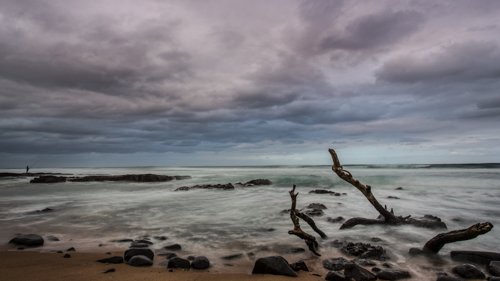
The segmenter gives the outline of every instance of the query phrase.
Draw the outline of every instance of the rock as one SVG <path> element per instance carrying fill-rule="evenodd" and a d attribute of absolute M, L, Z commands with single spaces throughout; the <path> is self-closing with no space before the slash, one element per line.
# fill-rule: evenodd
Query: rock
<path fill-rule="evenodd" d="M 153 261 L 146 256 L 142 255 L 135 255 L 129 260 L 128 265 L 135 266 L 149 266 L 153 265 Z"/>
<path fill-rule="evenodd" d="M 168 237 L 164 236 L 153 236 L 154 239 L 158 240 L 163 241 L 168 239 Z"/>
<path fill-rule="evenodd" d="M 401 199 L 399 197 L 393 196 L 389 196 L 386 198 L 391 199 Z"/>
<path fill-rule="evenodd" d="M 106 252 L 107 255 L 111 255 L 113 253 L 109 252 Z"/>
<path fill-rule="evenodd" d="M 345 267 L 344 274 L 347 280 L 351 280 L 348 278 L 351 278 L 357 281 L 372 281 L 377 280 L 377 279 L 376 275 L 375 275 L 369 271 L 355 264 L 355 263 L 350 262 L 345 264 Z"/>
<path fill-rule="evenodd" d="M 131 239 L 119 239 L 115 240 L 110 240 L 110 242 L 123 243 L 129 242 L 133 242 L 135 240 Z"/>
<path fill-rule="evenodd" d="M 384 241 L 380 238 L 376 237 L 372 237 L 370 240 L 373 242 L 379 242 Z"/>
<path fill-rule="evenodd" d="M 60 241 L 57 237 L 51 236 L 47 236 L 46 239 L 50 241 L 54 241 L 55 242 Z"/>
<path fill-rule="evenodd" d="M 271 256 L 257 259 L 253 269 L 252 274 L 268 274 L 281 275 L 293 277 L 297 277 L 297 275 L 291 268 L 288 263 L 283 257 L 279 256 Z"/>
<path fill-rule="evenodd" d="M 495 277 L 491 276 L 486 279 L 489 281 L 500 281 L 500 277 Z"/>
<path fill-rule="evenodd" d="M 305 252 L 306 250 L 304 248 L 296 247 L 295 248 L 291 248 L 290 251 L 290 253 L 294 254 L 301 253 Z"/>
<path fill-rule="evenodd" d="M 69 179 L 69 181 L 76 182 L 102 181 L 121 181 L 144 182 L 161 182 L 174 180 L 175 178 L 171 176 L 162 175 L 148 174 L 129 174 L 125 175 L 105 175 L 93 176 L 77 177 Z"/>
<path fill-rule="evenodd" d="M 402 270 L 382 270 L 377 273 L 377 278 L 385 280 L 398 280 L 402 279 L 411 278 L 411 276 L 408 271 Z"/>
<path fill-rule="evenodd" d="M 44 245 L 44 240 L 41 236 L 34 234 L 28 234 L 26 235 L 21 235 L 10 240 L 9 243 L 31 247 L 35 247 Z"/>
<path fill-rule="evenodd" d="M 123 263 L 124 261 L 123 257 L 119 256 L 113 256 L 115 257 L 111 257 L 98 260 L 96 262 L 104 263 L 108 263 L 115 264 Z"/>
<path fill-rule="evenodd" d="M 210 264 L 209 260 L 205 257 L 204 256 L 201 256 L 197 257 L 192 261 L 191 266 L 192 267 L 195 269 L 207 269 L 210 265 Z"/>
<path fill-rule="evenodd" d="M 382 271 L 380 270 L 383 270 L 377 267 L 374 267 L 370 270 L 375 273 Z"/>
<path fill-rule="evenodd" d="M 322 194 L 328 194 L 336 196 L 340 196 L 342 194 L 335 192 L 322 189 L 315 189 L 317 190 L 313 190 L 309 191 L 309 193 Z"/>
<path fill-rule="evenodd" d="M 24 247 L 18 247 L 17 250 L 24 250 L 26 248 Z"/>
<path fill-rule="evenodd" d="M 33 213 L 37 213 L 44 212 L 42 213 L 54 211 L 54 209 L 48 207 L 46 208 L 45 208 L 41 210 L 37 210 Z"/>
<path fill-rule="evenodd" d="M 336 248 L 340 248 L 347 244 L 348 243 L 344 241 L 334 240 L 335 241 L 331 242 L 331 246 Z"/>
<path fill-rule="evenodd" d="M 419 227 L 423 227 L 433 229 L 447 229 L 446 224 L 438 217 L 430 215 L 424 215 L 424 217 L 418 218 L 408 218 L 403 222 L 406 224 L 410 224 Z"/>
<path fill-rule="evenodd" d="M 161 254 L 157 254 L 160 256 L 165 256 L 167 260 L 168 259 L 171 259 L 179 256 L 176 255 L 178 254 L 172 253 L 163 253 Z"/>
<path fill-rule="evenodd" d="M 349 261 L 341 257 L 338 258 L 334 258 L 327 260 L 323 260 L 322 263 L 324 268 L 331 271 L 340 271 L 345 269 L 345 264 Z"/>
<path fill-rule="evenodd" d="M 149 245 L 153 245 L 154 243 L 149 241 L 145 239 L 141 239 L 139 240 L 134 240 L 135 243 L 140 243 Z M 148 237 L 147 239 L 149 239 Z"/>
<path fill-rule="evenodd" d="M 403 188 L 401 187 L 399 187 L 394 190 L 403 190 Z"/>
<path fill-rule="evenodd" d="M 485 274 L 482 272 L 475 266 L 471 264 L 462 264 L 457 266 L 452 269 L 453 273 L 454 273 L 466 279 L 485 279 Z"/>
<path fill-rule="evenodd" d="M 164 245 L 163 249 L 168 250 L 177 251 L 182 249 L 182 248 L 180 244 L 173 244 L 165 246 Z"/>
<path fill-rule="evenodd" d="M 117 271 L 113 268 L 109 269 L 104 272 L 104 274 L 113 272 Z"/>
<path fill-rule="evenodd" d="M 325 280 L 330 281 L 344 281 L 346 280 L 345 276 L 341 273 L 337 271 L 330 271 L 325 278 Z"/>
<path fill-rule="evenodd" d="M 309 216 L 320 216 L 324 215 L 324 214 L 323 210 L 319 209 L 313 209 L 305 211 L 305 214 Z"/>
<path fill-rule="evenodd" d="M 185 186 L 180 187 L 174 190 L 175 191 L 185 191 L 193 189 L 210 189 L 229 190 L 234 190 L 234 186 L 230 183 L 226 184 L 222 184 L 210 185 L 196 185 L 191 187 Z"/>
<path fill-rule="evenodd" d="M 488 269 L 491 275 L 496 276 L 500 276 L 500 261 L 491 261 L 488 267 Z"/>
<path fill-rule="evenodd" d="M 252 180 L 244 184 L 245 186 L 254 185 L 272 185 L 272 182 L 270 180 L 266 179 L 254 179 L 256 180 Z"/>
<path fill-rule="evenodd" d="M 500 261 L 500 253 L 496 252 L 489 252 L 469 251 L 451 251 L 450 255 L 453 260 L 463 262 L 470 262 L 487 266 L 489 265 L 491 261 Z"/>
<path fill-rule="evenodd" d="M 360 257 L 361 258 L 370 258 L 383 261 L 388 259 L 386 252 L 381 246 L 372 246 L 372 245 L 359 242 L 357 243 L 349 242 L 341 248 L 341 251 L 347 254 Z"/>
<path fill-rule="evenodd" d="M 454 277 L 447 275 L 449 274 L 444 273 L 440 273 L 439 272 L 438 277 L 436 281 L 462 281 L 458 278 Z"/>
<path fill-rule="evenodd" d="M 167 268 L 190 268 L 190 263 L 188 260 L 177 257 L 170 259 L 168 263 Z"/>
<path fill-rule="evenodd" d="M 165 261 L 161 262 L 157 265 L 161 266 L 165 266 L 165 268 L 168 264 L 168 261 Z"/>
<path fill-rule="evenodd" d="M 71 257 L 70 254 L 66 254 L 62 257 L 65 258 L 70 258 Z"/>
<path fill-rule="evenodd" d="M 392 268 L 392 266 L 388 263 L 383 263 L 382 266 L 388 268 Z"/>
<path fill-rule="evenodd" d="M 290 267 L 293 269 L 291 270 L 297 271 L 301 270 L 309 272 L 309 270 L 307 266 L 304 261 L 300 260 L 302 261 L 300 261 L 290 264 Z"/>
<path fill-rule="evenodd" d="M 339 216 L 335 218 L 328 217 L 327 220 L 327 222 L 334 223 L 339 223 L 345 220 L 342 216 Z"/>
<path fill-rule="evenodd" d="M 129 249 L 125 251 L 124 256 L 125 261 L 127 262 L 134 256 L 139 255 L 143 255 L 147 257 L 151 260 L 153 260 L 154 256 L 154 254 L 152 250 L 150 249 Z"/>
<path fill-rule="evenodd" d="M 307 208 L 312 209 L 327 209 L 327 208 L 324 204 L 318 203 L 312 203 L 308 205 Z"/>
<path fill-rule="evenodd" d="M 177 180 L 191 179 L 193 177 L 189 176 L 180 176 L 176 175 L 178 176 L 172 176 Z"/>
<path fill-rule="evenodd" d="M 32 179 L 30 182 L 31 183 L 51 183 L 66 182 L 67 177 L 59 176 L 40 176 L 40 177 Z"/>
<path fill-rule="evenodd" d="M 420 249 L 416 248 L 415 248 L 410 248 L 409 250 L 409 254 L 412 256 L 421 255 L 425 253 Z"/>
<path fill-rule="evenodd" d="M 145 243 L 142 243 L 136 242 L 135 241 L 131 243 L 130 248 L 148 248 L 149 246 L 149 245 Z"/>
<path fill-rule="evenodd" d="M 244 256 L 244 255 L 240 253 L 241 254 L 237 254 L 226 256 L 220 258 L 226 260 L 231 260 L 240 258 Z"/>
<path fill-rule="evenodd" d="M 71 252 L 76 251 L 74 247 L 72 247 L 68 249 L 67 248 L 66 252 Z"/>

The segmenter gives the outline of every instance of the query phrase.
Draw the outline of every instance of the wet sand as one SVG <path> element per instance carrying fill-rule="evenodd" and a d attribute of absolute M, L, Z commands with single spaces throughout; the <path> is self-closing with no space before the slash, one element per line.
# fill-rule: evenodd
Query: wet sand
<path fill-rule="evenodd" d="M 257 275 L 243 274 L 227 274 L 216 272 L 212 270 L 195 270 L 173 269 L 171 273 L 166 267 L 136 267 L 130 266 L 124 263 L 120 264 L 105 264 L 94 261 L 111 256 L 105 254 L 91 253 L 70 252 L 71 258 L 63 258 L 64 254 L 52 253 L 44 253 L 33 251 L 0 251 L 0 275 L 2 280 L 76 280 L 146 280 L 150 281 L 159 280 L 197 281 L 226 280 L 240 280 L 238 281 L 255 280 L 302 280 L 306 281 L 313 280 L 323 280 L 323 278 L 311 275 L 309 272 L 298 272 L 298 278 L 294 278 L 282 276 L 258 274 Z M 109 273 L 103 273 L 107 270 L 113 268 L 117 271 Z"/>

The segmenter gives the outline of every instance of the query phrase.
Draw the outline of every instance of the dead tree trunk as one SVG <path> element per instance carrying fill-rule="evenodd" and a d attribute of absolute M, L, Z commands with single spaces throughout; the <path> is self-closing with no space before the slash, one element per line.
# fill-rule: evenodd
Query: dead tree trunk
<path fill-rule="evenodd" d="M 464 229 L 451 231 L 446 233 L 441 233 L 437 235 L 428 241 L 423 247 L 422 252 L 430 254 L 437 254 L 445 244 L 473 239 L 480 235 L 484 234 L 490 231 L 494 226 L 489 222 L 485 222 L 483 223 L 478 223 L 473 225 L 468 228 Z"/>
<path fill-rule="evenodd" d="M 357 180 L 353 178 L 352 174 L 348 171 L 343 169 L 338 158 L 336 153 L 333 149 L 329 149 L 333 162 L 332 169 L 340 178 L 349 183 L 355 187 L 362 192 L 362 193 L 374 207 L 379 213 L 383 218 L 382 220 L 378 219 L 356 218 L 350 219 L 343 224 L 339 229 L 349 228 L 353 227 L 358 224 L 368 225 L 369 224 L 398 224 L 398 219 L 393 213 L 389 211 L 380 204 L 372 193 L 370 185 L 365 185 L 361 183 Z"/>
<path fill-rule="evenodd" d="M 298 193 L 295 193 L 295 184 L 292 189 L 289 193 L 291 197 L 292 203 L 290 212 L 290 216 L 292 221 L 294 225 L 294 229 L 287 232 L 291 234 L 298 236 L 299 238 L 304 239 L 306 244 L 311 252 L 318 256 L 322 256 L 316 251 L 319 245 L 315 237 L 305 232 L 300 228 L 299 219 L 298 217 L 300 217 L 306 221 L 310 226 L 324 238 L 327 236 L 320 230 L 317 227 L 312 219 L 306 215 L 297 211 L 296 208 L 296 200 Z"/>

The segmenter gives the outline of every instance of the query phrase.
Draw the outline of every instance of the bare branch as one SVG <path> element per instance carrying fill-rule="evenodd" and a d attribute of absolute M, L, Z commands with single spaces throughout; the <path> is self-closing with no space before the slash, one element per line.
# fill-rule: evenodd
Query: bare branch
<path fill-rule="evenodd" d="M 475 224 L 466 229 L 456 230 L 445 233 L 441 233 L 437 235 L 428 241 L 423 248 L 423 252 L 428 253 L 437 254 L 440 250 L 445 244 L 473 239 L 480 235 L 484 234 L 490 231 L 494 226 L 489 222 Z"/>

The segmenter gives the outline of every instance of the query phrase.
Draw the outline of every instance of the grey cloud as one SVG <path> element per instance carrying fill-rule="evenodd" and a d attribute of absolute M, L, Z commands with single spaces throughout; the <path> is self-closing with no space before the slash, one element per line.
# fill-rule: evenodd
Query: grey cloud
<path fill-rule="evenodd" d="M 500 98 L 492 98 L 494 99 L 489 99 L 481 101 L 477 103 L 477 108 L 480 109 L 487 109 L 496 108 L 500 108 Z"/>
<path fill-rule="evenodd" d="M 396 11 L 398 12 L 386 11 L 381 13 L 368 15 L 357 18 L 347 24 L 344 30 L 335 34 L 330 35 L 322 40 L 319 45 L 320 51 L 333 50 L 343 50 L 354 51 L 364 49 L 371 49 L 390 45 L 413 33 L 418 30 L 424 20 L 423 15 L 418 12 L 409 10 L 407 11 Z"/>
<path fill-rule="evenodd" d="M 429 81 L 449 81 L 458 82 L 471 81 L 483 79 L 494 79 L 500 77 L 500 48 L 497 42 L 486 42 L 470 41 L 443 47 L 438 51 L 431 54 L 421 56 L 407 56 L 401 57 L 388 61 L 378 70 L 375 73 L 377 79 L 391 82 L 406 83 L 411 83 Z"/>

